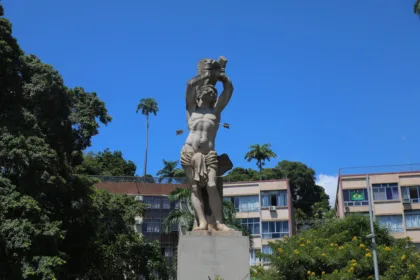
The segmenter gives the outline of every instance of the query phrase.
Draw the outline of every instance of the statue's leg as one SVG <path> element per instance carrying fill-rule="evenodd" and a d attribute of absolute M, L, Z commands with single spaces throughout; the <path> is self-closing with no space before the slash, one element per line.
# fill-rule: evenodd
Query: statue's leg
<path fill-rule="evenodd" d="M 217 230 L 224 231 L 233 231 L 223 223 L 223 207 L 222 200 L 220 195 L 216 184 L 217 174 L 216 169 L 210 169 L 208 176 L 209 180 L 208 181 L 207 189 L 209 196 L 209 202 L 213 216 L 215 220 Z"/>
<path fill-rule="evenodd" d="M 188 180 L 188 185 L 191 186 L 191 202 L 194 209 L 195 215 L 195 219 L 198 220 L 198 227 L 195 222 L 193 230 L 206 230 L 207 228 L 207 224 L 204 213 L 200 187 L 196 184 L 198 183 L 194 181 L 194 172 L 192 168 L 185 168 L 186 173 Z"/>

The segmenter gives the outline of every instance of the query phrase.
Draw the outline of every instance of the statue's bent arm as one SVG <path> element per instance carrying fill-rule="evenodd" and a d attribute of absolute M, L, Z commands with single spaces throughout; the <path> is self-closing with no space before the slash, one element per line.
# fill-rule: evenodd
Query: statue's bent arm
<path fill-rule="evenodd" d="M 200 75 L 195 77 L 188 81 L 186 91 L 186 108 L 188 112 L 189 112 L 193 111 L 196 107 L 196 89 L 203 84 L 208 77 L 208 75 Z"/>
<path fill-rule="evenodd" d="M 216 112 L 221 113 L 226 106 L 229 102 L 232 96 L 234 88 L 232 82 L 227 75 L 223 73 L 219 76 L 219 80 L 222 82 L 223 86 L 223 90 L 219 97 L 215 106 L 215 108 Z"/>

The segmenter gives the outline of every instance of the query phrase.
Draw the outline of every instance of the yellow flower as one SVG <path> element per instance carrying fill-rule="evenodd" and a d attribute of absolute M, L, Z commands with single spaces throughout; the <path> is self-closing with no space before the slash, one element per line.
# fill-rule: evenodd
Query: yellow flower
<path fill-rule="evenodd" d="M 414 264 L 410 264 L 409 267 L 410 269 L 414 269 L 415 267 L 415 265 Z"/>
<path fill-rule="evenodd" d="M 294 252 L 294 254 L 298 255 L 299 254 L 299 250 L 295 249 Z"/>
<path fill-rule="evenodd" d="M 307 271 L 307 275 L 310 275 L 311 273 L 311 271 Z"/>
<path fill-rule="evenodd" d="M 352 258 L 351 263 L 357 263 L 357 262 L 354 258 L 353 260 Z"/>
<path fill-rule="evenodd" d="M 326 272 L 322 271 L 322 275 L 325 275 L 325 273 Z"/>
<path fill-rule="evenodd" d="M 281 253 L 284 251 L 282 248 L 278 248 L 278 252 Z"/>
<path fill-rule="evenodd" d="M 304 247 L 306 245 L 304 244 L 300 244 L 301 247 Z"/>
<path fill-rule="evenodd" d="M 325 257 L 327 255 L 324 253 L 322 253 L 322 256 Z"/>
<path fill-rule="evenodd" d="M 357 241 L 358 240 L 357 236 L 354 236 L 352 240 L 353 241 Z"/>
<path fill-rule="evenodd" d="M 347 270 L 349 272 L 354 272 L 354 268 L 352 267 Z"/>
<path fill-rule="evenodd" d="M 331 243 L 330 246 L 333 247 L 334 245 L 334 243 Z"/>
<path fill-rule="evenodd" d="M 406 260 L 406 255 L 403 255 L 401 258 L 401 260 L 404 260 L 402 261 Z"/>
<path fill-rule="evenodd" d="M 311 243 L 310 240 L 305 241 L 308 243 L 306 244 L 310 244 Z"/>
<path fill-rule="evenodd" d="M 339 249 L 342 250 L 344 249 L 344 246 L 340 246 Z"/>
<path fill-rule="evenodd" d="M 371 275 L 367 278 L 369 279 L 373 279 L 375 278 Z"/>
<path fill-rule="evenodd" d="M 385 251 L 390 252 L 391 250 L 391 248 L 389 247 L 385 247 Z"/>
<path fill-rule="evenodd" d="M 315 272 L 313 272 L 312 271 L 311 276 L 315 276 Z"/>
<path fill-rule="evenodd" d="M 360 248 L 364 248 L 366 246 L 364 244 L 360 244 L 359 246 Z"/>
<path fill-rule="evenodd" d="M 365 254 L 366 257 L 372 257 L 372 255 L 369 251 L 369 253 Z"/>

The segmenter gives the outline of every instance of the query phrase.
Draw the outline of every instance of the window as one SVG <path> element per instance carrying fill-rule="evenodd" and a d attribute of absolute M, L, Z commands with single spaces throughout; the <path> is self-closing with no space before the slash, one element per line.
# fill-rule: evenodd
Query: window
<path fill-rule="evenodd" d="M 248 230 L 252 235 L 256 235 L 260 234 L 260 219 L 258 218 L 243 218 L 245 219 L 241 219 L 241 223 L 244 227 L 248 229 Z"/>
<path fill-rule="evenodd" d="M 143 202 L 147 205 L 147 208 L 159 209 L 161 208 L 160 204 L 161 200 L 161 197 L 157 196 L 144 196 Z"/>
<path fill-rule="evenodd" d="M 263 245 L 262 248 L 262 253 L 268 255 L 272 255 L 273 251 L 272 252 L 272 247 L 268 245 Z M 268 263 L 270 262 L 269 259 L 265 258 L 263 258 L 263 263 Z"/>
<path fill-rule="evenodd" d="M 414 203 L 420 203 L 420 186 L 411 186 L 409 187 L 403 187 L 401 188 L 402 192 L 402 196 L 403 200 L 409 200 L 409 202 Z"/>
<path fill-rule="evenodd" d="M 283 190 L 281 191 L 271 191 L 261 192 L 261 206 L 263 207 L 276 206 L 287 206 L 287 191 Z"/>
<path fill-rule="evenodd" d="M 260 258 L 256 255 L 260 252 L 260 250 L 256 249 L 251 249 L 250 252 L 250 265 L 256 265 L 260 262 Z"/>
<path fill-rule="evenodd" d="M 157 233 L 161 232 L 161 227 L 162 221 L 160 220 L 144 220 L 143 225 L 142 224 L 143 233 Z"/>
<path fill-rule="evenodd" d="M 372 185 L 373 195 L 374 200 L 399 200 L 398 185 L 397 183 L 391 183 L 389 184 L 374 184 Z"/>
<path fill-rule="evenodd" d="M 405 213 L 406 227 L 407 229 L 414 228 L 420 228 L 420 211 L 408 211 L 406 212 Z"/>
<path fill-rule="evenodd" d="M 402 223 L 402 216 L 393 215 L 391 216 L 376 216 L 376 221 L 382 226 L 388 229 L 389 231 L 394 232 L 404 232 L 404 229 Z"/>
<path fill-rule="evenodd" d="M 232 202 L 234 204 L 235 208 L 238 212 L 258 212 L 259 210 L 259 200 L 258 196 L 239 196 L 237 197 L 224 197 L 224 200 Z"/>
<path fill-rule="evenodd" d="M 288 221 L 275 221 L 271 222 L 262 222 L 262 238 L 267 239 L 278 238 L 282 238 L 285 236 L 289 236 L 289 226 Z"/>
<path fill-rule="evenodd" d="M 343 195 L 344 205 L 347 206 L 358 206 L 369 205 L 368 198 L 368 194 L 367 189 L 362 189 L 358 190 L 343 190 Z"/>
<path fill-rule="evenodd" d="M 167 197 L 162 197 L 162 208 L 165 209 L 170 209 L 170 203 Z"/>

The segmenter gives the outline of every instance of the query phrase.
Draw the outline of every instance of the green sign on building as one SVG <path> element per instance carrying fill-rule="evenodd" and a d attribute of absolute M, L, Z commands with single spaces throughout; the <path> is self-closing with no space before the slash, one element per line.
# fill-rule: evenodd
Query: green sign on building
<path fill-rule="evenodd" d="M 364 192 L 355 192 L 351 194 L 351 200 L 354 201 L 361 201 L 365 200 L 364 196 Z"/>

